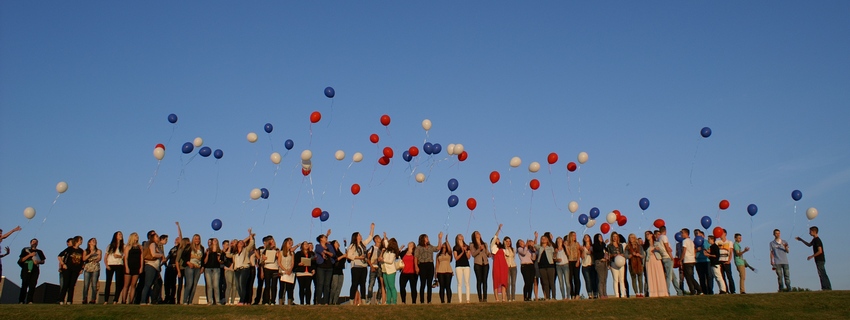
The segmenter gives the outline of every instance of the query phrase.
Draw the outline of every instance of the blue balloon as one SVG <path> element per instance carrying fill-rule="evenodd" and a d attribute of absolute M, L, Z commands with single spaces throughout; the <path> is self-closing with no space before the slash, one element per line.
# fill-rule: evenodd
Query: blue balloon
<path fill-rule="evenodd" d="M 712 219 L 708 216 L 703 216 L 700 221 L 703 228 L 707 230 L 708 229 L 709 229 L 712 224 Z"/>
<path fill-rule="evenodd" d="M 431 155 L 433 151 L 433 145 L 429 142 L 425 142 L 423 146 L 423 150 L 426 154 Z"/>
<path fill-rule="evenodd" d="M 578 220 L 581 225 L 586 225 L 589 219 L 587 215 L 585 214 L 581 214 L 578 218 Z"/>
<path fill-rule="evenodd" d="M 707 138 L 711 136 L 712 132 L 710 128 L 709 127 L 705 127 L 701 129 L 700 133 L 703 138 Z"/>
<path fill-rule="evenodd" d="M 758 211 L 758 207 L 754 204 L 750 204 L 747 208 L 747 211 L 750 216 L 752 216 L 756 215 Z"/>
<path fill-rule="evenodd" d="M 192 152 L 194 150 L 194 146 L 192 142 L 185 142 L 182 147 L 182 151 L 184 154 L 188 154 Z"/>
<path fill-rule="evenodd" d="M 591 207 L 589 214 L 591 219 L 595 219 L 599 216 L 600 212 L 600 211 L 598 208 L 594 207 L 592 209 Z"/>
<path fill-rule="evenodd" d="M 700 236 L 696 236 L 693 240 L 695 247 L 703 247 L 704 243 L 704 238 Z"/>
<path fill-rule="evenodd" d="M 442 146 L 438 143 L 436 143 L 432 145 L 432 153 L 435 154 L 439 154 L 441 152 L 442 148 Z"/>
<path fill-rule="evenodd" d="M 269 190 L 265 188 L 261 188 L 261 198 L 266 199 L 268 199 L 269 195 Z"/>
<path fill-rule="evenodd" d="M 206 146 L 203 147 L 199 149 L 199 154 L 203 157 L 209 157 L 212 153 L 212 149 Z"/>
<path fill-rule="evenodd" d="M 639 205 L 642 210 L 647 210 L 650 204 L 649 200 L 646 198 L 641 198 L 639 202 Z"/>
<path fill-rule="evenodd" d="M 284 144 L 284 145 L 287 150 L 291 150 L 294 146 L 294 144 L 293 140 L 289 139 L 287 139 Z"/>
<path fill-rule="evenodd" d="M 453 192 L 454 191 L 458 188 L 459 184 L 457 180 L 453 178 L 452 178 L 449 180 L 447 185 L 449 190 Z"/>
<path fill-rule="evenodd" d="M 167 118 L 169 122 L 173 124 L 177 122 L 178 120 L 178 119 L 177 115 L 172 113 L 173 114 L 169 114 Z"/>
<path fill-rule="evenodd" d="M 684 240 L 683 236 L 681 232 L 677 232 L 674 237 L 677 242 L 682 242 Z"/>
<path fill-rule="evenodd" d="M 270 123 L 266 123 L 264 126 L 264 131 L 268 133 L 271 133 L 273 130 L 273 125 Z"/>
<path fill-rule="evenodd" d="M 791 196 L 794 201 L 798 201 L 801 200 L 802 196 L 803 196 L 801 191 L 799 190 L 794 190 L 791 195 Z"/>
<path fill-rule="evenodd" d="M 223 156 L 223 151 L 220 149 L 216 149 L 213 154 L 216 159 L 221 159 Z"/>
<path fill-rule="evenodd" d="M 211 226 L 214 231 L 217 231 L 221 229 L 222 225 L 222 221 L 219 219 L 215 219 L 211 221 Z"/>
<path fill-rule="evenodd" d="M 409 151 L 404 151 L 402 155 L 404 161 L 409 162 L 412 160 L 412 156 L 410 155 Z"/>
<path fill-rule="evenodd" d="M 320 216 L 320 221 L 323 222 L 327 221 L 329 219 L 329 215 L 328 211 L 322 211 L 321 215 Z"/>
<path fill-rule="evenodd" d="M 324 93 L 327 98 L 334 98 L 335 94 L 335 90 L 331 87 L 327 87 L 324 89 Z"/>
<path fill-rule="evenodd" d="M 451 195 L 448 199 L 448 203 L 449 207 L 455 207 L 459 202 L 459 198 L 455 195 Z"/>

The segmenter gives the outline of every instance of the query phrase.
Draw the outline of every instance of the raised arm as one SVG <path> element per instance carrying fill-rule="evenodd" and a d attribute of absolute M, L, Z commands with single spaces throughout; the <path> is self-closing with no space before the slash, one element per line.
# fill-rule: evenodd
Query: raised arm
<path fill-rule="evenodd" d="M 438 244 L 434 251 L 435 252 L 437 252 L 441 249 L 438 249 L 442 246 L 443 240 L 443 233 L 441 230 L 438 235 Z"/>
<path fill-rule="evenodd" d="M 7 238 L 13 234 L 13 233 L 21 230 L 21 226 L 17 226 L 5 234 L 0 235 L 0 241 Z"/>
<path fill-rule="evenodd" d="M 361 238 L 361 242 L 364 247 L 369 245 L 373 240 L 374 236 L 374 232 L 375 224 L 373 221 L 370 226 L 370 230 L 368 238 L 362 239 Z"/>
<path fill-rule="evenodd" d="M 796 237 L 795 239 L 801 242 L 808 247 L 811 247 L 812 245 L 811 243 L 806 241 L 799 237 Z"/>
<path fill-rule="evenodd" d="M 177 226 L 178 234 L 178 240 L 179 238 L 182 242 L 182 238 L 183 240 L 182 231 L 179 222 L 175 222 L 176 226 Z"/>

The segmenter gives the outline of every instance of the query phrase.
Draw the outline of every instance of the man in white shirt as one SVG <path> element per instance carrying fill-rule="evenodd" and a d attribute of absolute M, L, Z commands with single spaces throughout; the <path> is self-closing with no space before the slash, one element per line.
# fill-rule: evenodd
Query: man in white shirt
<path fill-rule="evenodd" d="M 735 283 L 732 275 L 731 262 L 732 264 L 733 242 L 728 240 L 727 239 L 727 234 L 725 229 L 723 229 L 722 236 L 716 242 L 720 250 L 721 273 L 727 288 L 727 293 L 734 294 L 735 292 Z"/>
<path fill-rule="evenodd" d="M 694 278 L 694 269 L 696 264 L 695 247 L 694 243 L 689 235 L 690 231 L 686 228 L 682 228 L 681 233 L 683 238 L 682 245 L 683 249 L 682 262 L 682 267 L 684 274 L 685 281 L 687 282 L 691 295 L 702 295 L 701 289 L 698 282 Z"/>
<path fill-rule="evenodd" d="M 662 261 L 664 268 L 666 279 L 666 283 L 668 290 L 671 283 L 672 283 L 677 295 L 683 295 L 682 291 L 679 284 L 678 277 L 675 277 L 673 270 L 672 252 L 667 235 L 666 226 L 662 226 L 659 230 L 661 233 L 660 241 L 664 244 L 665 249 L 662 253 Z"/>

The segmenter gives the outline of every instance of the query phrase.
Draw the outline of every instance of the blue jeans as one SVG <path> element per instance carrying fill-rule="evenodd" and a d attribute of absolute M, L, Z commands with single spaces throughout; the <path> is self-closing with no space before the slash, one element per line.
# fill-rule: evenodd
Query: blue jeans
<path fill-rule="evenodd" d="M 677 295 L 681 296 L 685 294 L 683 292 L 680 286 L 678 279 L 678 273 L 674 274 L 673 267 L 673 259 L 662 259 L 663 264 L 666 278 L 666 283 L 668 291 L 671 283 L 672 282 Z"/>
<path fill-rule="evenodd" d="M 790 278 L 790 268 L 788 264 L 775 264 L 774 266 L 777 277 L 779 291 L 791 291 Z M 783 279 L 784 281 L 784 288 L 783 285 Z"/>
<path fill-rule="evenodd" d="M 183 276 L 185 280 L 183 303 L 188 305 L 194 302 L 195 289 L 196 290 L 200 276 L 200 269 L 185 267 Z"/>
<path fill-rule="evenodd" d="M 581 270 L 585 283 L 588 298 L 598 297 L 597 286 L 598 279 L 597 279 L 595 274 L 596 270 L 592 264 L 589 266 L 582 266 Z"/>
<path fill-rule="evenodd" d="M 151 266 L 146 264 L 144 267 L 145 277 L 144 287 L 142 288 L 140 304 L 141 303 L 143 304 L 147 302 L 148 296 L 150 293 L 150 303 L 154 304 L 159 302 L 160 292 L 160 288 L 156 285 L 152 291 L 151 288 L 159 277 L 159 270 Z"/>
<path fill-rule="evenodd" d="M 100 270 L 93 272 L 84 272 L 84 283 L 82 295 L 84 302 L 88 294 L 89 287 L 92 291 L 90 301 L 97 302 L 98 285 L 98 281 Z"/>
<path fill-rule="evenodd" d="M 831 284 L 825 269 L 825 261 L 815 261 L 819 278 L 820 279 L 821 287 L 822 290 L 832 290 L 831 288 Z"/>
<path fill-rule="evenodd" d="M 208 304 L 213 305 L 219 302 L 220 298 L 220 288 L 221 268 L 205 268 L 204 274 L 206 293 Z"/>
<path fill-rule="evenodd" d="M 239 299 L 239 303 L 245 304 L 250 302 L 248 298 L 248 292 L 252 289 L 250 273 L 250 266 L 249 268 L 245 268 L 235 271 L 236 281 L 236 289 L 238 293 Z"/>
<path fill-rule="evenodd" d="M 571 289 L 568 279 L 570 278 L 569 273 L 569 265 L 565 264 L 561 265 L 559 263 L 556 267 L 557 280 L 559 284 L 561 294 L 564 299 L 568 298 L 567 294 Z"/>
<path fill-rule="evenodd" d="M 330 287 L 332 279 L 333 274 L 333 268 L 316 268 L 316 304 L 325 305 L 329 303 L 330 293 Z"/>
<path fill-rule="evenodd" d="M 367 292 L 367 297 L 372 305 L 374 302 L 370 300 L 374 297 L 379 302 L 382 298 L 382 290 L 379 279 L 382 279 L 382 274 L 380 270 L 372 270 L 370 267 L 369 276 L 369 280 L 367 288 L 368 294 Z M 377 291 L 373 291 L 374 285 L 378 283 Z"/>

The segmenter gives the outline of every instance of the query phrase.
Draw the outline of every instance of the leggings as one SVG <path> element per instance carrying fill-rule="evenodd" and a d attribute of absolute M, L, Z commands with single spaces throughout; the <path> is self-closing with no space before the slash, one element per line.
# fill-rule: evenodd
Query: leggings
<path fill-rule="evenodd" d="M 523 289 L 523 297 L 524 301 L 530 301 L 532 297 L 533 286 L 535 281 L 535 272 L 533 264 L 524 264 L 520 266 L 520 271 L 522 275 L 524 284 Z"/>
<path fill-rule="evenodd" d="M 439 294 L 441 303 L 445 303 L 444 294 L 447 298 L 447 303 L 451 303 L 452 298 L 452 294 L 451 285 L 453 274 L 451 273 L 438 273 L 437 276 L 440 288 L 439 289 Z"/>
<path fill-rule="evenodd" d="M 294 291 L 295 283 L 291 283 L 283 281 L 280 282 L 279 300 L 281 305 L 282 305 L 286 302 L 291 305 L 294 301 L 294 294 L 293 296 Z"/>
<path fill-rule="evenodd" d="M 388 274 L 383 274 L 384 284 L 386 292 L 387 297 L 386 298 L 386 305 L 392 305 L 397 304 L 397 299 L 398 295 L 396 289 L 395 283 L 396 273 L 392 273 Z"/>
<path fill-rule="evenodd" d="M 621 267 L 617 268 L 612 266 L 610 269 L 614 283 L 613 284 L 614 293 L 615 297 L 621 298 L 625 298 L 626 296 L 625 290 L 626 286 L 624 281 L 624 277 L 625 267 Z"/>
<path fill-rule="evenodd" d="M 556 298 L 555 277 L 556 271 L 554 267 L 539 267 L 540 276 L 540 280 L 543 288 L 544 298 L 547 300 Z"/>
<path fill-rule="evenodd" d="M 489 273 L 489 264 L 475 264 L 474 269 L 476 280 L 476 288 L 479 300 L 479 302 L 486 302 L 488 293 L 487 288 L 487 280 Z"/>
<path fill-rule="evenodd" d="M 568 281 L 569 276 L 570 278 L 569 269 L 569 263 L 561 265 L 556 265 L 555 269 L 556 271 L 556 275 L 558 283 L 558 287 L 560 288 L 562 298 L 565 299 L 569 297 L 569 292 L 571 292 L 571 285 Z M 555 297 L 553 294 L 553 300 Z"/>
<path fill-rule="evenodd" d="M 460 266 L 455 268 L 455 272 L 458 275 L 457 280 L 458 290 L 460 297 L 460 302 L 463 303 L 463 286 L 465 283 L 466 291 L 466 299 L 468 303 L 470 300 L 470 270 L 469 266 Z"/>
<path fill-rule="evenodd" d="M 506 295 L 509 301 L 514 301 L 515 299 L 516 286 L 517 272 L 517 268 L 515 267 L 509 267 L 508 272 L 508 291 Z"/>
<path fill-rule="evenodd" d="M 580 293 L 581 283 L 580 279 L 581 277 L 579 268 L 577 265 L 577 261 L 569 261 L 569 273 L 570 293 L 570 297 L 574 298 L 579 297 Z"/>
<path fill-rule="evenodd" d="M 597 295 L 600 297 L 607 297 L 607 277 L 608 271 L 607 273 L 608 268 L 607 261 L 603 260 L 598 260 L 594 262 L 594 263 L 598 279 L 597 284 Z"/>
<path fill-rule="evenodd" d="M 115 294 L 113 302 L 116 303 L 119 301 L 120 293 L 124 285 L 124 270 L 125 270 L 123 265 L 110 265 L 106 272 L 106 280 L 105 289 L 104 302 L 108 303 L 109 299 L 111 286 L 113 279 L 113 274 L 115 278 Z"/>
<path fill-rule="evenodd" d="M 75 286 L 79 275 L 79 270 L 73 270 L 65 269 L 61 271 L 63 285 L 60 291 L 60 302 L 62 302 L 64 298 L 68 297 L 65 301 L 69 303 L 73 302 L 75 290 Z"/>
<path fill-rule="evenodd" d="M 350 299 L 354 299 L 359 286 L 360 296 L 362 299 L 366 299 L 366 289 L 367 271 L 367 267 L 351 267 L 351 277 L 350 296 L 349 294 Z"/>
<path fill-rule="evenodd" d="M 274 277 L 274 274 L 278 273 L 278 269 L 272 269 L 262 268 L 263 276 L 264 288 L 262 292 L 262 304 L 276 304 L 275 299 L 277 295 L 277 285 L 279 281 L 279 277 Z"/>
<path fill-rule="evenodd" d="M 303 305 L 309 305 L 311 300 L 312 292 L 311 288 L 312 284 L 313 276 L 297 276 L 298 283 L 300 304 Z"/>
<path fill-rule="evenodd" d="M 416 293 L 417 275 L 414 273 L 407 274 L 405 273 L 401 273 L 399 282 L 400 290 L 400 295 L 402 303 L 406 305 L 406 286 L 408 282 L 410 285 L 411 293 L 410 291 L 412 304 L 416 304 L 417 292 Z"/>
<path fill-rule="evenodd" d="M 595 267 L 591 263 L 591 265 L 582 267 L 582 272 L 584 279 L 588 298 L 598 298 L 598 291 L 597 287 L 598 283 L 598 279 Z"/>
<path fill-rule="evenodd" d="M 420 303 L 425 303 L 426 297 L 428 303 L 431 303 L 432 291 L 432 284 L 434 279 L 435 267 L 433 262 L 426 262 L 424 263 L 419 263 L 419 291 Z M 425 293 L 427 290 L 427 296 Z"/>
<path fill-rule="evenodd" d="M 637 270 L 632 269 L 630 265 L 630 275 L 632 283 L 632 288 L 636 294 L 642 294 L 644 291 L 644 282 L 643 269 Z"/>

